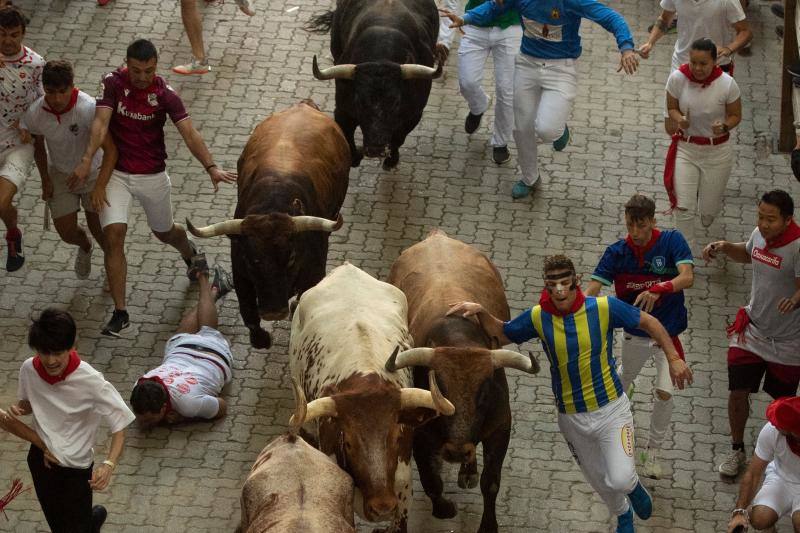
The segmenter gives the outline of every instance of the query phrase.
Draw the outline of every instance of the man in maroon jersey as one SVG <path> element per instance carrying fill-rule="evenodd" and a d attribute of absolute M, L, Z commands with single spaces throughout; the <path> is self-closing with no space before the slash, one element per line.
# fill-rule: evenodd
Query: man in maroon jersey
<path fill-rule="evenodd" d="M 105 206 L 99 215 L 107 245 L 105 264 L 115 308 L 111 318 L 101 333 L 118 337 L 121 330 L 129 326 L 129 318 L 126 308 L 126 283 L 127 265 L 123 249 L 131 198 L 138 199 L 145 211 L 150 228 L 158 239 L 178 250 L 187 265 L 189 279 L 195 279 L 201 254 L 187 237 L 185 229 L 173 221 L 169 177 L 165 171 L 167 155 L 164 140 L 164 126 L 168 115 L 176 126 L 190 151 L 206 169 L 216 192 L 219 182 L 233 183 L 237 177 L 235 173 L 225 171 L 216 165 L 201 136 L 195 128 L 178 95 L 156 72 L 158 56 L 155 46 L 148 40 L 138 39 L 127 48 L 126 66 L 108 74 L 102 80 L 89 144 L 80 163 L 71 176 L 72 183 L 82 183 L 88 175 L 92 158 L 107 132 L 111 134 L 119 153 L 118 161 L 106 187 Z"/>

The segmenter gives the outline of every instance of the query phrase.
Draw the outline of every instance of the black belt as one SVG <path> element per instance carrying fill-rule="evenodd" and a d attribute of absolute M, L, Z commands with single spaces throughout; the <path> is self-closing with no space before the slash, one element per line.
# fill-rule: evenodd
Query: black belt
<path fill-rule="evenodd" d="M 225 368 L 227 367 L 230 371 L 230 365 L 228 360 L 224 355 L 210 347 L 192 344 L 180 344 L 174 348 L 184 348 L 218 356 L 225 363 L 225 367 L 219 364 L 216 360 L 207 358 L 189 353 L 186 354 L 198 359 L 209 361 L 219 367 L 227 381 L 228 375 Z"/>

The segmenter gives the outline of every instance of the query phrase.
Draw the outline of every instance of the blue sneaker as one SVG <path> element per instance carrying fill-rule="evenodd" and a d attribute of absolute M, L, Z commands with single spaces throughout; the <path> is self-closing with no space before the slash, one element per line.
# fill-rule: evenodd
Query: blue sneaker
<path fill-rule="evenodd" d="M 618 516 L 617 526 L 616 533 L 634 533 L 635 531 L 633 523 L 634 520 L 633 513 L 630 507 L 627 512 Z"/>
<path fill-rule="evenodd" d="M 570 142 L 571 138 L 569 129 L 567 125 L 565 124 L 564 132 L 561 137 L 555 140 L 552 144 L 555 151 L 563 151 Z"/>
<path fill-rule="evenodd" d="M 650 495 L 639 481 L 632 492 L 627 495 L 635 512 L 638 517 L 643 520 L 648 520 L 652 513 L 652 499 Z"/>
<path fill-rule="evenodd" d="M 513 199 L 519 199 L 524 198 L 530 195 L 534 187 L 528 185 L 521 180 L 513 185 L 511 194 Z"/>

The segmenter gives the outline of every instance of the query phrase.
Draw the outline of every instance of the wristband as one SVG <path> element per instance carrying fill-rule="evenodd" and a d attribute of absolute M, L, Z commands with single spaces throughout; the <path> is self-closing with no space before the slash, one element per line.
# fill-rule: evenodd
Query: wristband
<path fill-rule="evenodd" d="M 205 167 L 205 169 L 207 172 L 210 168 L 217 167 L 217 165 L 212 163 L 212 164 Z"/>
<path fill-rule="evenodd" d="M 649 288 L 648 291 L 655 294 L 663 294 L 670 293 L 674 292 L 674 287 L 672 281 L 666 281 L 657 284 Z"/>
<path fill-rule="evenodd" d="M 746 508 L 737 508 L 732 511 L 731 515 L 732 517 L 738 514 L 742 514 L 749 523 L 749 514 Z"/>
<path fill-rule="evenodd" d="M 112 472 L 116 467 L 116 464 L 112 461 L 108 459 L 106 459 L 101 463 L 111 468 Z"/>

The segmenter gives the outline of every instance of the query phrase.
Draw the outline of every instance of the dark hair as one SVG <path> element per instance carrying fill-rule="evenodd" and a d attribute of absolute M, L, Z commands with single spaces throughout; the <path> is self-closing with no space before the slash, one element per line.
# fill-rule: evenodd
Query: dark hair
<path fill-rule="evenodd" d="M 73 317 L 67 312 L 52 308 L 47 308 L 41 314 L 38 319 L 34 319 L 29 329 L 28 342 L 29 347 L 41 354 L 49 354 L 61 352 L 71 349 L 75 345 L 76 335 L 76 327 Z"/>
<path fill-rule="evenodd" d="M 707 38 L 701 38 L 694 41 L 691 45 L 690 50 L 695 50 L 708 52 L 713 60 L 716 61 L 717 57 L 717 46 L 711 39 Z"/>
<path fill-rule="evenodd" d="M 21 27 L 24 33 L 28 22 L 29 21 L 18 7 L 8 4 L 0 9 L 0 27 L 6 29 L 10 29 L 18 27 Z"/>
<path fill-rule="evenodd" d="M 549 256 L 544 259 L 544 264 L 543 271 L 546 277 L 548 272 L 559 270 L 564 270 L 566 269 L 571 271 L 572 275 L 576 275 L 576 271 L 573 262 L 566 256 L 562 254 L 558 254 L 556 255 Z"/>
<path fill-rule="evenodd" d="M 44 66 L 42 74 L 42 83 L 44 87 L 54 89 L 63 89 L 72 86 L 74 82 L 74 73 L 71 64 L 65 60 L 52 60 L 47 62 Z"/>
<path fill-rule="evenodd" d="M 654 218 L 655 214 L 655 202 L 651 199 L 638 193 L 633 195 L 625 205 L 625 213 L 631 220 L 635 222 Z"/>
<path fill-rule="evenodd" d="M 766 203 L 774 206 L 778 208 L 781 214 L 785 219 L 794 215 L 794 205 L 792 197 L 785 191 L 779 189 L 775 189 L 763 194 L 759 203 Z"/>
<path fill-rule="evenodd" d="M 161 384 L 152 380 L 144 380 L 135 385 L 132 390 L 130 399 L 130 403 L 135 414 L 158 413 L 167 401 L 167 393 Z"/>
<path fill-rule="evenodd" d="M 127 47 L 126 58 L 145 62 L 158 57 L 157 49 L 153 43 L 146 39 L 137 39 Z"/>

